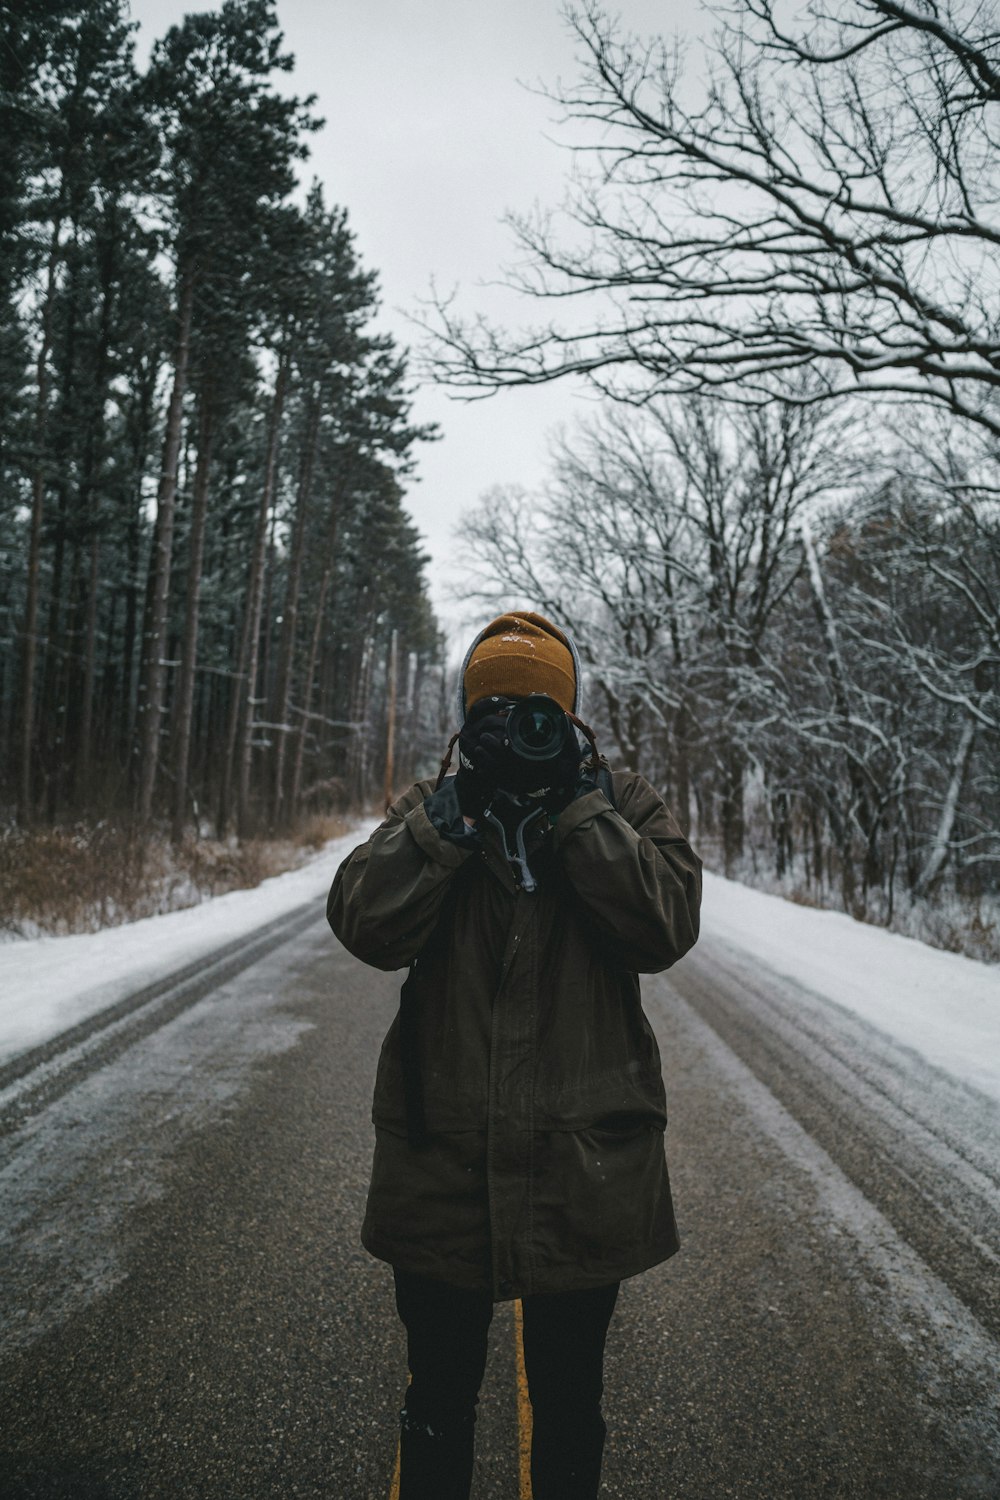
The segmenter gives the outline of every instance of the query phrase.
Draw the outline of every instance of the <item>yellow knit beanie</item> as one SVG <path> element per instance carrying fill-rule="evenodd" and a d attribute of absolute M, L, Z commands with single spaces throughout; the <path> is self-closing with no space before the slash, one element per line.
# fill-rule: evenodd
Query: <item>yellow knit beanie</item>
<path fill-rule="evenodd" d="M 542 692 L 556 701 L 565 711 L 572 712 L 576 699 L 576 678 L 573 654 L 565 635 L 547 619 L 536 613 L 516 611 L 502 615 L 490 623 L 481 634 L 468 660 L 463 680 L 466 708 L 470 708 L 483 697 L 518 697 Z"/>

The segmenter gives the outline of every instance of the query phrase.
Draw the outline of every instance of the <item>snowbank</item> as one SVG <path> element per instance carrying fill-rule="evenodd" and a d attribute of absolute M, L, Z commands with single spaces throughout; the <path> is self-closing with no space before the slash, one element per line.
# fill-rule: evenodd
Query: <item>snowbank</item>
<path fill-rule="evenodd" d="M 351 833 L 326 845 L 315 858 L 293 871 L 266 880 L 254 889 L 230 892 L 193 907 L 93 933 L 14 940 L 0 945 L 0 1063 L 42 1042 L 148 984 L 313 899 L 319 916 L 335 871 L 346 854 L 366 837 L 373 824 L 367 823 Z"/>
<path fill-rule="evenodd" d="M 707 873 L 702 928 L 706 942 L 718 937 L 829 1001 L 850 1010 L 943 1069 L 1000 1100 L 1000 968 L 930 948 L 920 942 L 858 923 L 843 914 L 809 909 Z M 295 871 L 267 880 L 255 889 L 230 893 L 194 907 L 93 934 L 19 940 L 0 945 L 0 1063 L 39 1043 L 140 988 L 309 901 L 316 901 L 318 916 L 337 865 L 374 825 L 369 823 L 327 846 L 316 858 Z"/>
<path fill-rule="evenodd" d="M 858 922 L 845 914 L 807 908 L 706 872 L 701 930 L 748 952 L 782 976 L 851 1011 L 900 1042 L 919 1052 L 927 1061 L 1000 1100 L 1000 967 L 935 949 L 915 940 Z"/>

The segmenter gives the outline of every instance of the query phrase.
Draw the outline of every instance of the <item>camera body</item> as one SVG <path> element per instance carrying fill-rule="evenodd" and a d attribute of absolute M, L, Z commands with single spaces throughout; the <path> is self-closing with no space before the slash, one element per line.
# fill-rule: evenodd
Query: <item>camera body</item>
<path fill-rule="evenodd" d="M 557 760 L 562 753 L 573 730 L 567 715 L 556 701 L 542 693 L 533 693 L 515 702 L 510 708 L 507 719 L 506 730 L 512 751 L 520 760 L 543 769 L 545 763 Z"/>
<path fill-rule="evenodd" d="M 458 792 L 466 810 L 488 803 L 495 793 L 516 803 L 525 796 L 575 783 L 580 763 L 580 744 L 570 716 L 557 701 L 540 692 L 519 697 L 496 695 L 478 700 L 468 715 L 459 736 Z"/>

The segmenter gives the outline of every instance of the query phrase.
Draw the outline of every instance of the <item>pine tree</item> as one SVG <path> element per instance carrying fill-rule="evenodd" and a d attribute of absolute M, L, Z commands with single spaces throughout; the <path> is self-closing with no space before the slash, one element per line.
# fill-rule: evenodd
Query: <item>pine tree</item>
<path fill-rule="evenodd" d="M 0 7 L 8 47 L 0 63 L 8 151 L 0 164 L 0 445 L 0 774 L 19 799 L 22 818 L 120 810 L 128 796 L 144 828 L 157 806 L 157 770 L 171 780 L 173 836 L 214 804 L 235 805 L 240 826 L 296 816 L 303 776 L 333 784 L 344 770 L 345 746 L 306 733 L 354 684 L 380 692 L 383 628 L 369 606 L 391 582 L 374 569 L 361 634 L 344 608 L 372 559 L 341 540 L 365 528 L 365 511 L 398 515 L 414 443 L 431 434 L 410 425 L 405 365 L 390 340 L 372 335 L 376 278 L 359 264 L 344 209 L 328 209 L 316 187 L 301 210 L 292 200 L 296 164 L 314 127 L 309 102 L 277 95 L 273 78 L 291 66 L 266 0 L 229 0 L 218 12 L 189 17 L 157 45 L 148 74 L 137 77 L 124 0 L 65 6 L 35 1 L 13 13 Z M 401 571 L 424 603 L 418 539 Z"/>
<path fill-rule="evenodd" d="M 313 126 L 302 100 L 277 96 L 268 89 L 273 72 L 291 70 L 292 58 L 283 54 L 273 6 L 265 0 L 226 0 L 219 12 L 188 16 L 157 45 L 146 82 L 149 100 L 162 126 L 165 143 L 161 190 L 168 221 L 175 271 L 175 341 L 171 360 L 172 380 L 157 497 L 156 545 L 152 566 L 151 607 L 144 652 L 144 681 L 139 744 L 138 815 L 144 824 L 151 816 L 158 763 L 165 684 L 165 654 L 178 466 L 197 283 L 227 273 L 224 257 L 239 231 L 254 241 L 263 215 L 289 192 L 293 183 L 292 162 L 302 154 L 301 131 Z"/>

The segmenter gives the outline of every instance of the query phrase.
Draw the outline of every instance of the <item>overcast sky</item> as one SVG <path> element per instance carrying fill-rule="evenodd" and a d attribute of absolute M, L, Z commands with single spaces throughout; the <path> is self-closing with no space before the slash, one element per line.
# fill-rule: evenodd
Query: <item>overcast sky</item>
<path fill-rule="evenodd" d="M 329 202 L 346 206 L 364 265 L 378 272 L 384 297 L 380 325 L 411 346 L 418 336 L 407 320 L 434 280 L 442 291 L 457 287 L 462 308 L 517 322 L 537 321 L 538 311 L 489 286 L 517 256 L 510 231 L 502 222 L 504 212 L 560 203 L 571 156 L 551 138 L 567 138 L 553 105 L 521 85 L 576 78 L 575 47 L 557 0 L 277 0 L 280 22 L 297 63 L 292 84 L 300 94 L 314 93 L 326 128 L 312 139 L 312 155 L 304 174 L 321 178 Z M 420 389 L 415 408 L 417 420 L 439 422 L 443 441 L 420 448 L 419 482 L 411 486 L 407 502 L 433 559 L 429 574 L 435 607 L 449 621 L 461 613 L 447 593 L 461 578 L 452 528 L 463 511 L 495 484 L 538 485 L 546 469 L 546 433 L 594 410 L 592 399 L 561 385 L 508 392 L 471 404 L 454 401 L 434 387 Z M 668 34 L 699 25 L 698 0 L 621 0 L 613 7 L 636 32 Z M 141 25 L 138 46 L 143 66 L 153 41 L 191 9 L 213 9 L 171 0 L 131 0 L 132 15 Z"/>

